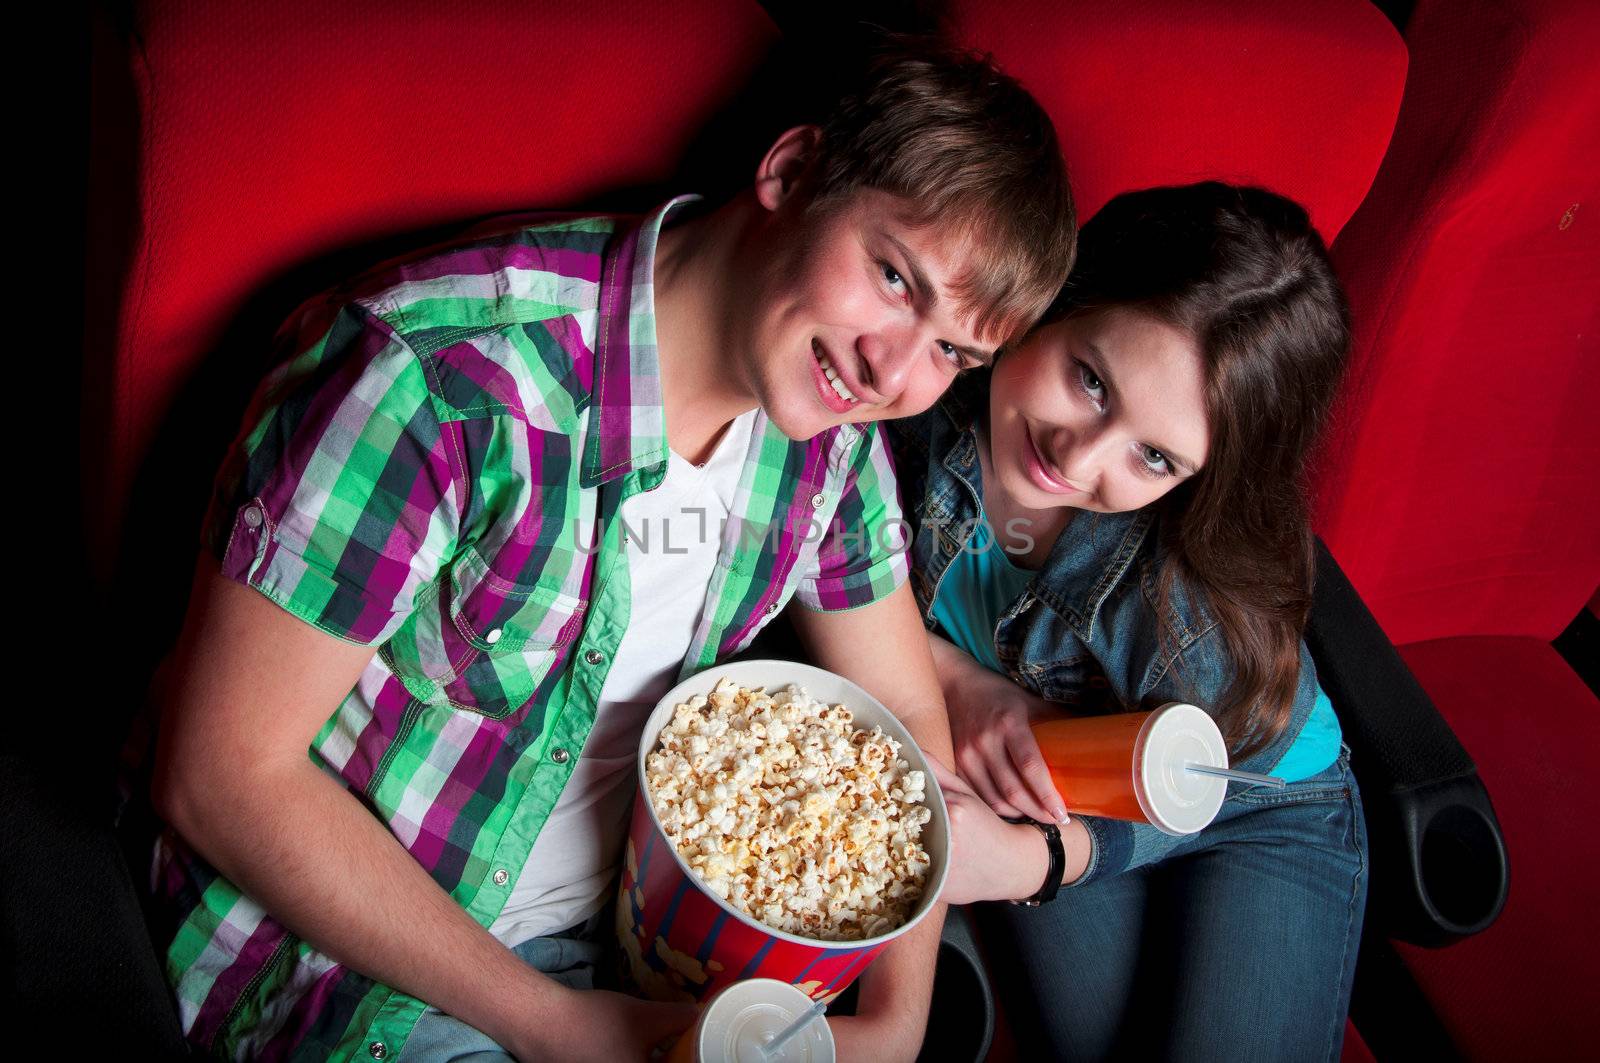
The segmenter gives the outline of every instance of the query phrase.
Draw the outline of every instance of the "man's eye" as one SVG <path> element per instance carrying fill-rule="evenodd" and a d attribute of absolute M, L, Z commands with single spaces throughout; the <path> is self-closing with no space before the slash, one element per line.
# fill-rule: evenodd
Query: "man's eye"
<path fill-rule="evenodd" d="M 965 368 L 965 358 L 958 348 L 946 341 L 940 340 L 936 343 L 942 355 L 953 365 L 958 369 Z"/>
<path fill-rule="evenodd" d="M 901 276 L 893 267 L 886 263 L 881 263 L 880 265 L 884 279 L 892 287 L 904 288 L 905 284 L 904 280 Z"/>

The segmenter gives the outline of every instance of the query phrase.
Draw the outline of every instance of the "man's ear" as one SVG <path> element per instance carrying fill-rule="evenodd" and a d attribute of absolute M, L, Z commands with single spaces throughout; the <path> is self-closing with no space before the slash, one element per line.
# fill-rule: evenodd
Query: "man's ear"
<path fill-rule="evenodd" d="M 821 143 L 822 129 L 816 125 L 803 125 L 791 128 L 778 137 L 758 165 L 755 182 L 755 189 L 758 201 L 768 210 L 775 210 L 792 196 L 814 161 Z"/>

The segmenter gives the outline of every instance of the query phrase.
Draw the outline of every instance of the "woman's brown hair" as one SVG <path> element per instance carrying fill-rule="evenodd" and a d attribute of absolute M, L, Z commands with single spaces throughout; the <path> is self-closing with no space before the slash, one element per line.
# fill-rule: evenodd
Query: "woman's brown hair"
<path fill-rule="evenodd" d="M 1164 563 L 1157 582 L 1164 600 L 1177 580 L 1195 591 L 1220 627 L 1230 654 L 1233 678 L 1216 716 L 1235 755 L 1241 758 L 1270 744 L 1289 723 L 1299 678 L 1301 640 L 1310 609 L 1314 556 L 1303 483 L 1306 454 L 1327 417 L 1350 344 L 1346 305 L 1323 244 L 1302 207 L 1281 196 L 1258 189 L 1208 182 L 1127 193 L 1110 201 L 1080 230 L 1077 264 L 1048 316 L 1049 320 L 1116 307 L 1141 310 L 1193 336 L 1203 360 L 1210 445 L 1201 471 L 1160 501 Z"/>

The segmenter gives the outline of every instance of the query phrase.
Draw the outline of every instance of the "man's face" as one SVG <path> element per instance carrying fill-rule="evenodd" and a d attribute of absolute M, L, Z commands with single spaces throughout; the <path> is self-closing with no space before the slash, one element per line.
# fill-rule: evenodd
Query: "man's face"
<path fill-rule="evenodd" d="M 748 383 L 771 420 L 791 439 L 805 439 L 838 424 L 910 416 L 928 409 L 961 369 L 989 363 L 997 338 L 977 335 L 950 287 L 963 276 L 966 242 L 936 222 L 915 228 L 903 219 L 905 204 L 892 194 L 864 189 L 830 210 L 808 213 L 786 202 L 787 219 L 769 229 L 763 262 L 751 279 L 741 335 L 745 349 L 736 353 Z"/>

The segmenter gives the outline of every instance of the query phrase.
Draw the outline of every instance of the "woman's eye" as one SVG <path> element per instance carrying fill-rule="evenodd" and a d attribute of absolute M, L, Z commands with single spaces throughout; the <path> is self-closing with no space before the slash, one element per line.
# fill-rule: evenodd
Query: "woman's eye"
<path fill-rule="evenodd" d="M 942 355 L 954 366 L 958 369 L 965 368 L 964 357 L 958 348 L 946 341 L 940 340 L 935 342 Z"/>
<path fill-rule="evenodd" d="M 1166 456 L 1156 448 L 1141 444 L 1139 448 L 1139 457 L 1144 470 L 1147 474 L 1157 478 L 1173 475 L 1174 470 Z"/>
<path fill-rule="evenodd" d="M 1089 366 L 1081 362 L 1078 362 L 1080 385 L 1085 393 L 1097 407 L 1103 407 L 1105 399 L 1105 389 L 1103 383 Z"/>
<path fill-rule="evenodd" d="M 892 288 L 903 291 L 905 285 L 905 281 L 897 271 L 890 265 L 886 263 L 879 263 L 885 282 Z"/>

